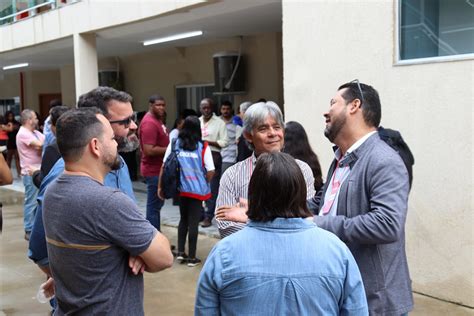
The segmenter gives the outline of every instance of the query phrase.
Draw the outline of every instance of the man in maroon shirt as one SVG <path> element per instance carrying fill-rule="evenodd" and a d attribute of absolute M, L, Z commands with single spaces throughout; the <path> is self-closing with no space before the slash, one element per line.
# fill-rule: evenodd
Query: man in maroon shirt
<path fill-rule="evenodd" d="M 145 115 L 140 125 L 139 130 L 141 154 L 141 160 L 140 169 L 141 173 L 145 178 L 147 186 L 147 197 L 146 218 L 156 229 L 160 230 L 160 211 L 163 205 L 163 201 L 157 195 L 158 178 L 163 161 L 163 157 L 169 142 L 168 132 L 163 122 L 166 114 L 166 103 L 163 97 L 156 95 L 152 95 L 149 99 L 149 110 Z"/>

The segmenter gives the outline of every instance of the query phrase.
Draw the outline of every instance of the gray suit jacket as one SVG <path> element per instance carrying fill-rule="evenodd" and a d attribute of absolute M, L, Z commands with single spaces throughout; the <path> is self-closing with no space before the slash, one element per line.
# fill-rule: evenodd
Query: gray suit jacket
<path fill-rule="evenodd" d="M 405 250 L 405 225 L 409 187 L 407 170 L 398 154 L 380 139 L 377 133 L 368 138 L 361 146 L 349 154 L 349 163 L 351 171 L 347 179 L 343 182 L 339 193 L 336 216 L 315 216 L 314 221 L 320 227 L 332 232 L 345 242 L 353 254 L 359 267 L 363 279 L 369 307 L 370 315 L 401 315 L 411 310 L 413 306 L 411 284 Z M 320 207 L 322 207 L 325 192 L 330 182 L 329 179 L 323 188 Z M 331 178 L 335 167 L 335 161 L 330 168 L 327 179 Z"/>

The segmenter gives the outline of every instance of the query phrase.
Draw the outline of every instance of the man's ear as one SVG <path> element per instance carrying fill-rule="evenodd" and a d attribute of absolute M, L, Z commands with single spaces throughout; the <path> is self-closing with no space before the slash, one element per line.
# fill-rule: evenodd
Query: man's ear
<path fill-rule="evenodd" d="M 246 139 L 248 143 L 252 143 L 252 135 L 249 133 L 244 131 L 243 134 L 244 138 Z"/>
<path fill-rule="evenodd" d="M 98 139 L 93 137 L 89 143 L 88 148 L 89 146 L 90 151 L 94 156 L 99 157 L 101 156 L 100 147 L 101 145 Z"/>
<path fill-rule="evenodd" d="M 362 104 L 360 100 L 358 99 L 354 99 L 349 105 L 349 113 L 352 114 L 356 113 L 358 109 L 362 110 Z"/>

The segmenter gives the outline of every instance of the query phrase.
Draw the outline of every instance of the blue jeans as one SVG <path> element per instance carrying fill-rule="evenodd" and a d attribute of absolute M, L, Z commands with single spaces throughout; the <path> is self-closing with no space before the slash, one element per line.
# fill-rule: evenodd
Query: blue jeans
<path fill-rule="evenodd" d="M 147 186 L 147 199 L 146 214 L 146 218 L 156 229 L 160 231 L 160 212 L 163 205 L 164 201 L 160 199 L 157 195 L 158 182 L 159 176 L 149 176 L 145 178 Z"/>
<path fill-rule="evenodd" d="M 36 209 L 37 202 L 36 201 L 38 190 L 34 184 L 33 185 L 32 177 L 27 175 L 23 175 L 22 180 L 25 188 L 24 211 L 24 228 L 25 232 L 31 232 L 33 225 L 35 217 Z"/>

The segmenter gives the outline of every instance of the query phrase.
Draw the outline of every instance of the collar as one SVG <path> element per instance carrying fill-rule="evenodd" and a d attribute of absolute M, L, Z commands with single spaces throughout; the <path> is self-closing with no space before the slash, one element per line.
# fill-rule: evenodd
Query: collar
<path fill-rule="evenodd" d="M 254 151 L 253 150 L 251 157 L 250 157 L 252 161 L 252 166 L 253 164 L 254 168 L 257 162 L 257 158 Z"/>
<path fill-rule="evenodd" d="M 347 152 L 350 153 L 354 151 L 358 148 L 371 136 L 377 132 L 376 130 L 371 132 L 370 132 L 365 135 L 357 141 L 349 148 Z"/>
<path fill-rule="evenodd" d="M 213 113 L 211 117 L 207 123 L 211 122 L 211 121 L 216 119 L 218 118 L 214 112 Z M 198 118 L 204 123 L 205 123 L 204 120 L 204 116 L 202 115 Z"/>
<path fill-rule="evenodd" d="M 350 154 L 358 148 L 371 136 L 377 132 L 378 131 L 373 131 L 368 133 L 354 143 L 347 151 L 343 160 L 345 160 L 345 157 L 349 156 Z M 335 147 L 335 156 L 336 160 L 340 160 L 341 156 L 341 152 L 339 148 L 337 147 Z"/>
<path fill-rule="evenodd" d="M 340 160 L 339 164 L 340 167 L 352 166 L 353 162 L 355 162 L 367 146 L 374 142 L 374 139 L 379 139 L 377 130 L 369 133 L 365 135 L 350 147 L 350 150 L 347 151 L 344 157 Z M 333 148 L 335 152 L 335 156 L 336 160 L 340 159 L 340 151 L 338 147 L 334 146 Z"/>
<path fill-rule="evenodd" d="M 222 115 L 218 117 L 223 121 L 225 122 L 223 123 L 230 124 L 234 124 L 233 119 L 233 117 L 229 117 L 231 118 L 227 121 L 226 120 Z"/>
<path fill-rule="evenodd" d="M 267 230 L 272 230 L 274 229 L 291 231 L 292 230 L 299 230 L 312 228 L 317 226 L 313 221 L 311 221 L 301 218 L 275 218 L 274 220 L 266 222 L 249 221 L 247 226 L 254 227 L 258 229 Z"/>
<path fill-rule="evenodd" d="M 30 132 L 35 133 L 35 129 L 33 129 L 33 130 L 29 128 L 29 127 L 25 125 L 21 125 L 20 127 L 24 129 L 25 129 Z"/>
<path fill-rule="evenodd" d="M 154 113 L 153 113 L 149 110 L 147 113 L 151 118 L 157 122 L 161 123 L 161 125 L 164 125 L 163 121 L 159 118 L 156 117 Z"/>

